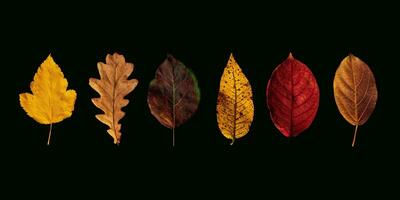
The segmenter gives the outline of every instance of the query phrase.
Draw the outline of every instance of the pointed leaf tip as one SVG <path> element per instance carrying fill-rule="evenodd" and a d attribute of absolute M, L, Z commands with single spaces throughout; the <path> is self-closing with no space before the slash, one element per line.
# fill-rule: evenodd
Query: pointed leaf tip
<path fill-rule="evenodd" d="M 294 58 L 291 52 L 290 51 L 288 58 L 289 59 L 294 59 Z"/>
<path fill-rule="evenodd" d="M 230 57 L 229 58 L 230 60 L 234 60 L 234 56 L 233 53 L 230 53 Z"/>
<path fill-rule="evenodd" d="M 51 52 L 43 62 L 44 63 L 49 63 L 51 65 L 57 65 L 54 60 L 51 54 Z"/>

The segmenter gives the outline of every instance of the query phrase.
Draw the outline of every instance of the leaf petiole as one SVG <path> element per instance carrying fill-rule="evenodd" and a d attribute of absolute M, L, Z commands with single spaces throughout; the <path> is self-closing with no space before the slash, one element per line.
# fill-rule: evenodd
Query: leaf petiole
<path fill-rule="evenodd" d="M 235 141 L 235 137 L 233 137 L 231 142 L 230 144 L 232 147 Z"/>
<path fill-rule="evenodd" d="M 174 148 L 175 144 L 175 127 L 173 127 L 172 130 L 172 145 Z"/>
<path fill-rule="evenodd" d="M 48 146 L 50 145 L 50 141 L 52 132 L 52 124 L 51 122 L 50 127 L 47 143 L 47 147 Z"/>
<path fill-rule="evenodd" d="M 356 137 L 357 135 L 358 125 L 356 125 L 355 130 L 353 137 L 352 146 L 353 148 L 355 145 Z"/>

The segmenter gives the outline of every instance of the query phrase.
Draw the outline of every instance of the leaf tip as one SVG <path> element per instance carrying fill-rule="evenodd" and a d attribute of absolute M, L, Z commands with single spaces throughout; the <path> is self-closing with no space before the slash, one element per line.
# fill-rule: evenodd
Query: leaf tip
<path fill-rule="evenodd" d="M 47 57 L 43 63 L 48 63 L 55 64 L 55 62 L 51 54 L 51 52 Z"/>
<path fill-rule="evenodd" d="M 294 58 L 291 52 L 289 52 L 288 60 L 289 59 L 294 59 Z"/>
<path fill-rule="evenodd" d="M 349 53 L 349 54 L 346 58 L 351 62 L 358 59 L 358 57 L 351 53 Z"/>
<path fill-rule="evenodd" d="M 172 63 L 175 63 L 176 59 L 175 58 L 171 53 L 167 53 L 166 60 Z"/>
<path fill-rule="evenodd" d="M 234 57 L 233 53 L 230 53 L 229 61 L 234 62 L 232 63 L 236 63 L 235 57 Z"/>

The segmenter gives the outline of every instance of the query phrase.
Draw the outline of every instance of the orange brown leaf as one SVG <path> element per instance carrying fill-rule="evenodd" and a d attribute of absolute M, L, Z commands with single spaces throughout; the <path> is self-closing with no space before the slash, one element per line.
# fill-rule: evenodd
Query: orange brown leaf
<path fill-rule="evenodd" d="M 334 97 L 339 110 L 343 117 L 351 124 L 356 127 L 355 128 L 352 145 L 354 148 L 358 126 L 363 125 L 371 115 L 375 107 L 377 100 L 377 89 L 374 76 L 367 64 L 357 57 L 351 54 L 343 59 L 335 74 L 334 83 Z"/>
<path fill-rule="evenodd" d="M 128 79 L 134 69 L 134 64 L 125 62 L 124 56 L 116 53 L 112 55 L 106 55 L 106 63 L 99 62 L 97 66 L 100 74 L 100 79 L 90 78 L 89 81 L 89 85 L 100 94 L 100 98 L 93 98 L 92 100 L 93 104 L 105 113 L 96 115 L 96 118 L 103 123 L 109 126 L 108 134 L 113 138 L 115 144 L 119 144 L 121 139 L 121 124 L 118 123 L 126 114 L 120 109 L 129 103 L 129 100 L 123 98 L 134 90 L 138 83 L 138 79 Z"/>

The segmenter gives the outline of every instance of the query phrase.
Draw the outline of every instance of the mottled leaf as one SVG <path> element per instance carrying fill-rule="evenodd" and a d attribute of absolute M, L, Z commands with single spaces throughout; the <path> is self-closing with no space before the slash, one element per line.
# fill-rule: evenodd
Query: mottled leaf
<path fill-rule="evenodd" d="M 221 132 L 227 139 L 231 139 L 231 145 L 233 145 L 236 139 L 240 138 L 246 135 L 248 132 L 252 123 L 254 115 L 254 108 L 251 85 L 238 64 L 235 60 L 232 54 L 231 54 L 228 62 L 225 68 L 220 81 L 220 87 L 217 102 L 217 118 L 218 126 Z"/>
<path fill-rule="evenodd" d="M 155 75 L 155 79 L 150 82 L 147 101 L 152 114 L 161 124 L 170 129 L 172 129 L 173 147 L 175 144 L 175 129 L 190 119 L 197 109 L 200 101 L 200 92 L 197 80 L 193 72 L 182 63 L 171 55 L 167 55 L 167 57 L 164 61 L 158 68 Z"/>
<path fill-rule="evenodd" d="M 277 129 L 286 137 L 295 137 L 301 133 L 311 125 L 316 115 L 319 104 L 319 88 L 314 76 L 308 67 L 290 54 L 288 58 L 282 63 L 276 67 L 272 74 L 267 86 L 266 92 L 267 100 L 267 105 L 270 111 L 270 115 L 273 122 Z"/>

